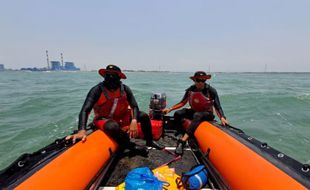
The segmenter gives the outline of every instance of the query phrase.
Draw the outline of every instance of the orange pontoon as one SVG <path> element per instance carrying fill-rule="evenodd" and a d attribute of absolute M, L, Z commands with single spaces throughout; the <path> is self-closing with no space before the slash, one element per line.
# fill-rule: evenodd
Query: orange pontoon
<path fill-rule="evenodd" d="M 203 153 L 208 153 L 208 158 L 213 165 L 226 181 L 231 189 L 249 189 L 253 190 L 260 189 L 308 189 L 310 184 L 309 177 L 309 168 L 302 168 L 305 166 L 268 146 L 266 143 L 262 143 L 244 134 L 241 130 L 237 131 L 233 129 L 221 127 L 204 121 L 195 132 L 195 136 Z"/>

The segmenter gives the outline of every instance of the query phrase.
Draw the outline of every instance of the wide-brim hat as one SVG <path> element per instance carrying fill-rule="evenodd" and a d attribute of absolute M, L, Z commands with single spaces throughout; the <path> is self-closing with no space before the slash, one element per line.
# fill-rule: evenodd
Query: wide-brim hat
<path fill-rule="evenodd" d="M 110 73 L 114 73 L 118 75 L 121 79 L 125 79 L 127 78 L 125 74 L 123 73 L 122 72 L 120 68 L 114 65 L 109 65 L 104 69 L 105 68 L 99 69 L 98 73 L 103 77 L 105 77 L 106 74 Z"/>
<path fill-rule="evenodd" d="M 194 76 L 192 76 L 189 78 L 193 80 L 197 79 L 201 79 L 206 80 L 211 79 L 211 74 L 207 74 L 203 71 L 198 71 L 196 72 L 195 72 Z"/>

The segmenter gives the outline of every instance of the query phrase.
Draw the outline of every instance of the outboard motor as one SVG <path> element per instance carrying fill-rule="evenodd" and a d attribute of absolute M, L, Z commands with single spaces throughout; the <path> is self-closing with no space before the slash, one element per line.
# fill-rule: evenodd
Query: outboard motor
<path fill-rule="evenodd" d="M 149 112 L 150 118 L 154 120 L 160 120 L 162 119 L 164 114 L 162 112 L 163 109 L 166 108 L 166 94 L 164 93 L 153 93 L 150 99 L 149 110 L 150 108 Z"/>

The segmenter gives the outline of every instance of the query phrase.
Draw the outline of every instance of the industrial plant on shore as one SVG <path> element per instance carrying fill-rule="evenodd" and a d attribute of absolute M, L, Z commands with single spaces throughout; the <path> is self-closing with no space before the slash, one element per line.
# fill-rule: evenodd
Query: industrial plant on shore
<path fill-rule="evenodd" d="M 21 70 L 30 71 L 80 71 L 80 68 L 77 68 L 74 63 L 75 62 L 64 62 L 63 59 L 63 55 L 61 52 L 61 61 L 49 61 L 48 51 L 46 49 L 47 66 L 48 67 L 40 68 L 35 68 L 37 67 L 31 68 L 21 68 Z"/>

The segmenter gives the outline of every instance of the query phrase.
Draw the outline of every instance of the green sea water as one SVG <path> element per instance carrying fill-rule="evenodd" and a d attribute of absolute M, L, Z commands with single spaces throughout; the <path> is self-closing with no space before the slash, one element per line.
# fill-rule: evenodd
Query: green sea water
<path fill-rule="evenodd" d="M 95 72 L 20 72 L 6 71 L 0 73 L 0 169 L 6 167 L 22 153 L 30 153 L 52 142 L 56 139 L 67 135 L 77 128 L 78 115 L 85 98 L 90 88 L 100 82 L 102 78 Z M 310 163 L 310 73 L 213 73 L 210 84 L 217 89 L 225 115 L 233 126 L 240 128 L 250 135 L 268 144 L 303 163 Z M 189 78 L 193 73 L 153 72 L 129 72 L 124 83 L 130 86 L 142 111 L 148 111 L 149 100 L 152 92 L 165 92 L 167 96 L 167 102 L 169 107 L 180 101 L 184 94 L 186 88 L 193 83 Z"/>

